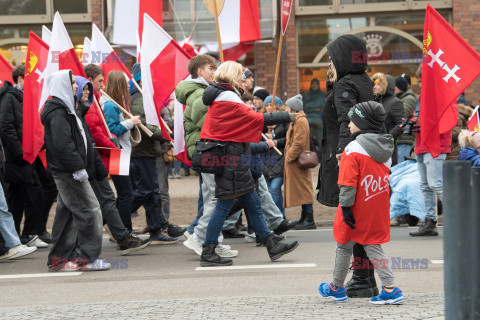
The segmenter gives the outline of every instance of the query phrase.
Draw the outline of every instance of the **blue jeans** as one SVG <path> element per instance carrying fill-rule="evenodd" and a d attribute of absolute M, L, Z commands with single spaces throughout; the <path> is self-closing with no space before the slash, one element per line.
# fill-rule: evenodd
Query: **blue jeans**
<path fill-rule="evenodd" d="M 410 154 L 412 150 L 413 146 L 409 144 L 399 144 L 397 147 L 398 151 L 398 155 L 397 164 L 399 164 L 404 161 L 406 157 L 410 157 Z"/>
<path fill-rule="evenodd" d="M 8 207 L 2 186 L 0 182 L 0 232 L 4 239 L 6 248 L 11 248 L 20 245 L 21 243 L 15 228 L 15 225 L 12 214 L 8 211 Z"/>
<path fill-rule="evenodd" d="M 188 228 L 187 230 L 189 234 L 193 234 L 194 233 L 194 229 L 198 224 L 198 220 L 202 217 L 203 213 L 203 201 L 202 186 L 202 182 L 201 175 L 199 175 L 199 187 L 200 185 L 199 192 L 198 207 L 197 211 L 197 215 L 195 219 Z"/>
<path fill-rule="evenodd" d="M 183 163 L 176 159 L 175 159 L 174 163 L 169 165 L 169 175 L 173 174 L 172 173 L 172 169 L 175 174 L 179 174 L 180 172 L 181 166 L 182 164 Z"/>
<path fill-rule="evenodd" d="M 423 193 L 426 210 L 426 218 L 436 221 L 437 219 L 436 212 L 437 204 L 436 195 L 441 201 L 443 197 L 443 164 L 446 158 L 446 154 L 440 154 L 437 158 L 433 158 L 430 153 L 425 153 L 417 155 L 417 163 L 421 181 L 421 186 Z"/>
<path fill-rule="evenodd" d="M 270 232 L 267 226 L 266 221 L 261 209 L 260 199 L 256 191 L 253 191 L 238 197 L 242 201 L 249 216 L 249 221 L 252 227 L 263 243 L 270 234 Z M 205 244 L 217 244 L 219 236 L 226 218 L 232 207 L 235 199 L 217 199 L 217 201 L 215 209 L 208 225 L 207 232 L 205 240 Z"/>
<path fill-rule="evenodd" d="M 117 194 L 116 205 L 121 219 L 126 229 L 131 232 L 132 230 L 132 226 L 131 217 L 132 211 L 133 193 L 130 176 L 111 175 L 112 180 L 114 184 Z"/>
<path fill-rule="evenodd" d="M 284 181 L 284 177 L 278 177 L 274 178 L 266 178 L 266 181 L 271 195 L 275 203 L 281 212 L 284 218 L 285 218 L 285 210 L 283 207 L 283 199 L 282 186 Z"/>

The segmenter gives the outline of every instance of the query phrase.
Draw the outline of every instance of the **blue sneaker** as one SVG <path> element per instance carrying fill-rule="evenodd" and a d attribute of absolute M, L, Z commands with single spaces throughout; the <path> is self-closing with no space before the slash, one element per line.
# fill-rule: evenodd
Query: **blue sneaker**
<path fill-rule="evenodd" d="M 403 295 L 401 290 L 398 287 L 394 287 L 393 291 L 390 293 L 386 292 L 384 287 L 383 286 L 381 293 L 377 296 L 371 298 L 370 301 L 373 304 L 383 305 L 386 304 L 402 304 L 405 299 Z"/>
<path fill-rule="evenodd" d="M 321 283 L 318 288 L 318 290 L 321 296 L 330 298 L 334 300 L 336 302 L 343 302 L 347 300 L 348 298 L 346 294 L 346 291 L 344 286 L 338 288 L 336 291 L 332 289 L 331 285 L 327 283 Z"/>

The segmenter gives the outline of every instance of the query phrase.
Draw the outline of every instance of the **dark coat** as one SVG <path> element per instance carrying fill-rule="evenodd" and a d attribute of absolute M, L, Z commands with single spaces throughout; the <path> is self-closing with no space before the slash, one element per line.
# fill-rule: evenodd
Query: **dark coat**
<path fill-rule="evenodd" d="M 350 136 L 348 112 L 352 106 L 358 103 L 373 100 L 373 85 L 366 72 L 367 64 L 362 57 L 366 55 L 367 50 L 364 42 L 355 35 L 345 35 L 339 37 L 327 46 L 328 51 L 331 57 L 337 73 L 337 80 L 334 86 L 329 83 L 327 87 L 327 92 L 323 114 L 324 128 L 324 135 L 322 143 L 322 157 L 319 171 L 317 188 L 319 192 L 316 198 L 321 204 L 334 207 L 338 206 L 338 198 L 339 192 L 337 184 L 338 178 L 338 163 L 335 154 L 341 154 L 351 140 Z M 352 61 L 354 53 L 361 61 Z"/>
<path fill-rule="evenodd" d="M 452 133 L 452 138 L 451 153 L 447 155 L 446 160 L 457 160 L 459 156 L 461 148 L 459 144 L 458 138 L 461 131 L 468 128 L 467 121 L 471 116 L 474 110 L 470 107 L 462 104 L 457 104 L 459 116 L 457 125 L 453 128 Z"/>
<path fill-rule="evenodd" d="M 385 125 L 387 132 L 393 136 L 395 140 L 403 133 L 403 130 L 398 126 L 402 123 L 402 119 L 406 117 L 403 102 L 394 94 L 395 88 L 395 80 L 392 76 L 386 75 L 387 85 L 384 95 L 379 95 L 375 97 L 375 100 L 383 105 L 386 114 Z"/>
<path fill-rule="evenodd" d="M 221 174 L 215 174 L 215 181 L 216 185 L 215 190 L 215 196 L 220 199 L 225 199 L 234 198 L 250 192 L 255 189 L 254 180 L 249 163 L 242 163 L 241 158 L 252 154 L 251 149 L 250 142 L 238 142 L 224 141 L 224 146 L 223 154 L 233 157 L 238 157 L 239 161 L 230 161 L 223 168 Z M 290 113 L 283 111 L 278 112 L 268 113 L 263 114 L 265 126 L 271 125 L 284 124 L 291 122 Z M 229 90 L 233 91 L 228 88 L 213 84 L 204 90 L 203 97 L 204 104 L 210 106 L 222 92 Z M 223 102 L 230 106 L 232 102 Z M 243 119 L 247 121 L 250 119 Z"/>
<path fill-rule="evenodd" d="M 282 154 L 281 156 L 272 148 L 267 151 L 266 157 L 269 161 L 265 164 L 263 171 L 265 178 L 271 179 L 279 177 L 283 177 L 284 171 L 284 165 L 285 161 L 284 156 L 284 150 L 286 143 L 286 135 L 289 128 L 289 124 L 284 125 L 278 125 L 272 130 L 273 140 L 277 142 L 276 146 Z M 275 160 L 271 162 L 270 160 Z M 275 163 L 276 164 L 270 164 Z"/>

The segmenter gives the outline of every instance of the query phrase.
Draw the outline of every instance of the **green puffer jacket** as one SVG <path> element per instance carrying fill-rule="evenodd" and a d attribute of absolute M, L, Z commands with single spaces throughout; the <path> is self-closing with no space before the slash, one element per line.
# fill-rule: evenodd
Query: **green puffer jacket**
<path fill-rule="evenodd" d="M 204 90 L 209 86 L 205 79 L 201 78 L 193 79 L 181 81 L 177 86 L 175 90 L 176 99 L 182 104 L 186 105 L 184 116 L 185 144 L 186 142 L 188 157 L 191 159 L 195 150 L 195 145 L 200 139 L 200 134 L 208 108 L 208 107 L 203 104 L 202 98 Z"/>
<path fill-rule="evenodd" d="M 403 102 L 406 119 L 409 120 L 412 118 L 416 108 L 418 97 L 410 88 L 407 91 L 396 96 Z M 397 141 L 397 145 L 402 144 L 406 144 L 413 145 L 415 141 L 415 137 L 414 134 L 410 135 L 406 134 L 402 134 Z"/>
<path fill-rule="evenodd" d="M 135 116 L 140 116 L 142 124 L 146 126 L 153 133 L 153 137 L 149 137 L 140 127 L 139 129 L 141 133 L 141 142 L 136 146 L 132 148 L 132 157 L 158 157 L 162 155 L 161 143 L 167 141 L 163 138 L 160 127 L 155 126 L 146 124 L 146 120 L 145 115 L 143 104 L 143 98 L 140 92 L 137 91 L 131 95 L 132 102 L 131 113 Z"/>

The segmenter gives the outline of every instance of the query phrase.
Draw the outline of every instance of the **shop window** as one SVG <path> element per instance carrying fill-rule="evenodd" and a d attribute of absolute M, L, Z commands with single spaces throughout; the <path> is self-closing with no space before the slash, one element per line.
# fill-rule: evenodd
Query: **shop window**
<path fill-rule="evenodd" d="M 23 15 L 43 15 L 47 13 L 47 4 L 45 0 L 0 0 L 0 16 L 7 16 L 16 15 L 14 16 Z"/>
<path fill-rule="evenodd" d="M 58 11 L 62 14 L 84 14 L 88 13 L 88 1 L 86 0 L 77 0 L 73 1 L 69 0 L 55 0 L 53 1 L 54 7 L 54 12 Z"/>
<path fill-rule="evenodd" d="M 299 0 L 299 5 L 302 6 L 316 6 L 327 5 L 331 5 L 333 4 L 333 0 Z"/>

